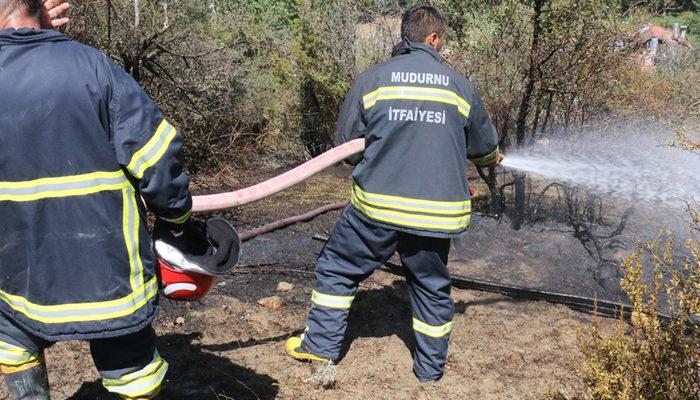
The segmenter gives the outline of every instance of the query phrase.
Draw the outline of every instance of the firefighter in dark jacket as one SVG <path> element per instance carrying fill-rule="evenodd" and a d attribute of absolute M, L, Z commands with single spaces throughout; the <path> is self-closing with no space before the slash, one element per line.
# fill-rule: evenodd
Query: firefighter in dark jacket
<path fill-rule="evenodd" d="M 159 218 L 180 225 L 189 219 L 192 202 L 188 187 L 188 179 L 176 157 L 182 148 L 182 138 L 140 86 L 124 71 L 98 50 L 72 41 L 59 32 L 41 29 L 42 0 L 0 0 L 0 222 L 0 366 L 13 399 L 49 399 L 43 351 L 54 342 L 65 340 L 89 340 L 92 356 L 106 389 L 124 398 L 155 398 L 168 367 L 155 348 L 155 334 L 151 326 L 157 307 L 158 286 L 152 246 L 141 199 Z"/>
<path fill-rule="evenodd" d="M 336 134 L 336 145 L 358 138 L 365 138 L 365 152 L 353 172 L 352 202 L 343 212 L 316 265 L 316 282 L 305 334 L 288 339 L 285 348 L 291 356 L 300 360 L 337 361 L 346 329 L 346 320 L 359 283 L 397 252 L 405 268 L 411 303 L 416 344 L 414 355 L 414 373 L 420 381 L 439 380 L 443 374 L 454 312 L 447 261 L 451 238 L 461 236 L 469 226 L 471 210 L 470 195 L 466 178 L 467 158 L 479 166 L 495 165 L 502 160 L 497 143 L 497 135 L 477 91 L 470 81 L 445 65 L 439 52 L 445 36 L 446 20 L 439 10 L 430 6 L 414 6 L 404 13 L 401 26 L 403 41 L 394 48 L 391 59 L 369 69 L 356 78 L 342 107 Z"/>

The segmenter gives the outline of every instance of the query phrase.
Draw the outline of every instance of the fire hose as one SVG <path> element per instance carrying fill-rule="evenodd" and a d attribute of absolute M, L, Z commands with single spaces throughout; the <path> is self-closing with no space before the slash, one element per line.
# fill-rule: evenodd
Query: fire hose
<path fill-rule="evenodd" d="M 305 180 L 319 172 L 347 158 L 364 150 L 364 139 L 357 139 L 334 148 L 291 170 L 268 180 L 250 187 L 231 192 L 193 197 L 193 212 L 207 212 L 221 210 L 242 205 L 268 197 Z"/>
<path fill-rule="evenodd" d="M 357 139 L 334 148 L 289 171 L 258 184 L 231 192 L 193 197 L 193 212 L 200 213 L 222 210 L 243 205 L 271 196 L 305 180 L 329 167 L 334 165 L 351 156 L 364 150 L 364 139 Z M 556 304 L 562 304 L 576 310 L 609 317 L 629 316 L 633 309 L 629 305 L 604 301 L 592 298 L 502 284 L 457 276 L 452 276 L 453 286 L 462 289 L 482 291 L 496 293 L 512 298 L 537 301 L 545 301 Z M 241 239 L 245 241 L 261 235 L 297 222 L 310 220 L 323 213 L 344 207 L 346 202 L 327 205 L 303 214 L 283 219 L 252 230 L 242 232 Z M 383 270 L 403 276 L 403 267 L 388 262 Z M 658 314 L 663 319 L 669 319 L 668 315 Z"/>

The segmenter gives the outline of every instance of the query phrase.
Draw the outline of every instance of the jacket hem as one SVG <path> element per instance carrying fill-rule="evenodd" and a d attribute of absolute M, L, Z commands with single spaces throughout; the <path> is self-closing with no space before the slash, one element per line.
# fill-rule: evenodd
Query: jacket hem
<path fill-rule="evenodd" d="M 350 204 L 349 207 L 352 215 L 371 225 L 377 226 L 382 228 L 406 233 L 418 236 L 449 239 L 461 237 L 465 235 L 468 228 L 463 230 L 449 233 L 429 230 L 424 230 L 395 225 L 390 224 L 374 220 L 367 216 L 357 209 L 354 205 Z"/>
<path fill-rule="evenodd" d="M 106 330 L 91 332 L 61 333 L 48 335 L 30 326 L 15 314 L 4 307 L 0 307 L 0 312 L 2 316 L 9 319 L 23 329 L 40 338 L 47 341 L 54 342 L 72 340 L 82 340 L 105 339 L 123 336 L 137 332 L 152 324 L 159 310 L 158 304 L 153 304 L 151 312 L 141 321 L 136 324 L 127 326 L 121 326 L 118 328 Z"/>

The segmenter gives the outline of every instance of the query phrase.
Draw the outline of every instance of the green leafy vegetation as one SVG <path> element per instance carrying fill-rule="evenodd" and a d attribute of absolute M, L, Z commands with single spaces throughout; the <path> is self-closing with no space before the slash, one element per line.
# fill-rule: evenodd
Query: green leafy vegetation
<path fill-rule="evenodd" d="M 685 11 L 678 13 L 673 13 L 662 16 L 657 16 L 651 19 L 651 23 L 671 29 L 674 23 L 678 23 L 683 26 L 688 26 L 688 36 L 692 44 L 696 47 L 700 46 L 700 12 L 696 11 Z"/>
<path fill-rule="evenodd" d="M 251 2 L 240 0 L 212 0 L 201 2 L 138 0 L 86 0 L 76 4 L 69 35 L 103 50 L 143 84 L 187 138 L 186 159 L 191 173 L 214 171 L 225 165 L 245 163 L 259 159 L 296 161 L 310 155 L 318 154 L 331 146 L 339 107 L 353 79 L 361 70 L 388 57 L 391 47 L 400 40 L 398 29 L 402 9 L 416 1 L 390 0 L 266 0 Z M 630 54 L 635 47 L 616 48 L 616 43 L 630 43 L 640 23 L 659 10 L 657 2 L 634 3 L 636 8 L 624 2 L 605 0 L 481 0 L 473 1 L 435 0 L 450 18 L 448 45 L 453 50 L 452 65 L 469 76 L 481 90 L 500 133 L 504 136 L 504 147 L 517 146 L 557 126 L 575 126 L 630 111 L 639 81 L 630 70 Z M 666 3 L 670 13 L 687 6 L 681 21 L 696 28 L 696 4 Z"/>

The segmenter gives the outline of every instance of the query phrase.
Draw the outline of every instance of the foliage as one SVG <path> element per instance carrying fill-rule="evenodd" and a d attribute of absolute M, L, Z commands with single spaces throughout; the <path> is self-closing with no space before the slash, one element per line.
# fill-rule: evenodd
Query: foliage
<path fill-rule="evenodd" d="M 640 117 L 672 122 L 682 124 L 684 121 L 700 114 L 700 69 L 694 68 L 683 70 L 660 69 L 654 73 L 648 73 L 640 74 L 637 69 L 630 69 L 621 80 L 624 84 L 619 86 L 611 94 L 609 102 L 615 106 L 609 109 L 614 112 L 617 117 L 631 119 Z"/>
<path fill-rule="evenodd" d="M 681 10 L 687 10 L 696 11 L 700 10 L 700 1 L 696 0 L 620 0 L 619 2 L 621 9 L 626 10 L 637 7 L 644 7 L 655 13 L 661 15 L 665 15 L 670 12 L 677 12 Z"/>
<path fill-rule="evenodd" d="M 607 336 L 594 328 L 579 337 L 584 360 L 580 371 L 589 398 L 605 400 L 622 399 L 683 399 L 698 398 L 700 394 L 700 327 L 697 323 L 700 316 L 700 250 L 699 243 L 690 241 L 686 245 L 691 254 L 686 260 L 674 260 L 675 244 L 671 239 L 663 242 L 657 240 L 648 243 L 639 249 L 622 264 L 626 274 L 620 283 L 630 298 L 633 306 L 630 326 L 622 322 L 612 334 Z M 671 319 L 661 319 L 657 314 L 663 303 L 669 307 Z M 651 265 L 651 277 L 645 277 L 645 265 Z"/>
<path fill-rule="evenodd" d="M 185 156 L 191 173 L 206 171 L 250 153 L 250 147 L 262 143 L 271 132 L 284 130 L 285 124 L 283 116 L 291 106 L 286 100 L 295 98 L 288 85 L 289 74 L 285 59 L 289 58 L 288 46 L 280 44 L 292 39 L 292 34 L 284 31 L 270 32 L 263 23 L 255 23 L 262 17 L 245 1 L 178 2 L 142 1 L 138 10 L 138 25 L 133 0 L 89 0 L 75 5 L 75 14 L 68 34 L 79 40 L 98 47 L 120 64 L 140 82 L 163 109 L 165 114 L 186 136 Z"/>
<path fill-rule="evenodd" d="M 254 160 L 288 160 L 293 162 L 331 147 L 339 108 L 354 77 L 362 70 L 387 58 L 393 45 L 397 44 L 401 11 L 415 0 L 209 0 L 201 3 L 172 0 L 86 0 L 74 4 L 73 21 L 67 34 L 101 49 L 134 76 L 161 105 L 169 119 L 187 136 L 186 156 L 189 172 L 212 172 L 226 165 Z M 434 1 L 450 18 L 448 45 L 453 51 L 452 66 L 470 76 L 482 93 L 506 147 L 544 135 L 556 128 L 583 124 L 623 110 L 633 112 L 633 99 L 645 86 L 629 71 L 629 49 L 615 46 L 636 30 L 638 18 L 624 11 L 620 2 L 608 0 L 478 0 L 472 1 L 440 0 Z M 652 79 L 657 81 L 653 94 L 666 101 L 682 94 L 694 99 L 697 93 L 666 83 L 684 73 L 674 69 L 673 74 Z M 533 41 L 535 27 L 539 32 L 537 41 Z M 688 72 L 689 88 L 693 76 Z"/>
<path fill-rule="evenodd" d="M 339 1 L 323 1 L 310 0 L 299 1 L 300 14 L 295 51 L 299 60 L 300 72 L 301 110 L 301 138 L 306 147 L 313 156 L 320 154 L 332 146 L 338 109 L 355 73 L 355 54 L 354 54 L 356 10 Z"/>
<path fill-rule="evenodd" d="M 684 11 L 680 13 L 674 13 L 663 16 L 659 16 L 652 18 L 651 22 L 657 25 L 671 29 L 674 23 L 678 23 L 682 25 L 688 26 L 688 35 L 691 42 L 696 46 L 700 45 L 700 10 L 698 11 Z"/>

